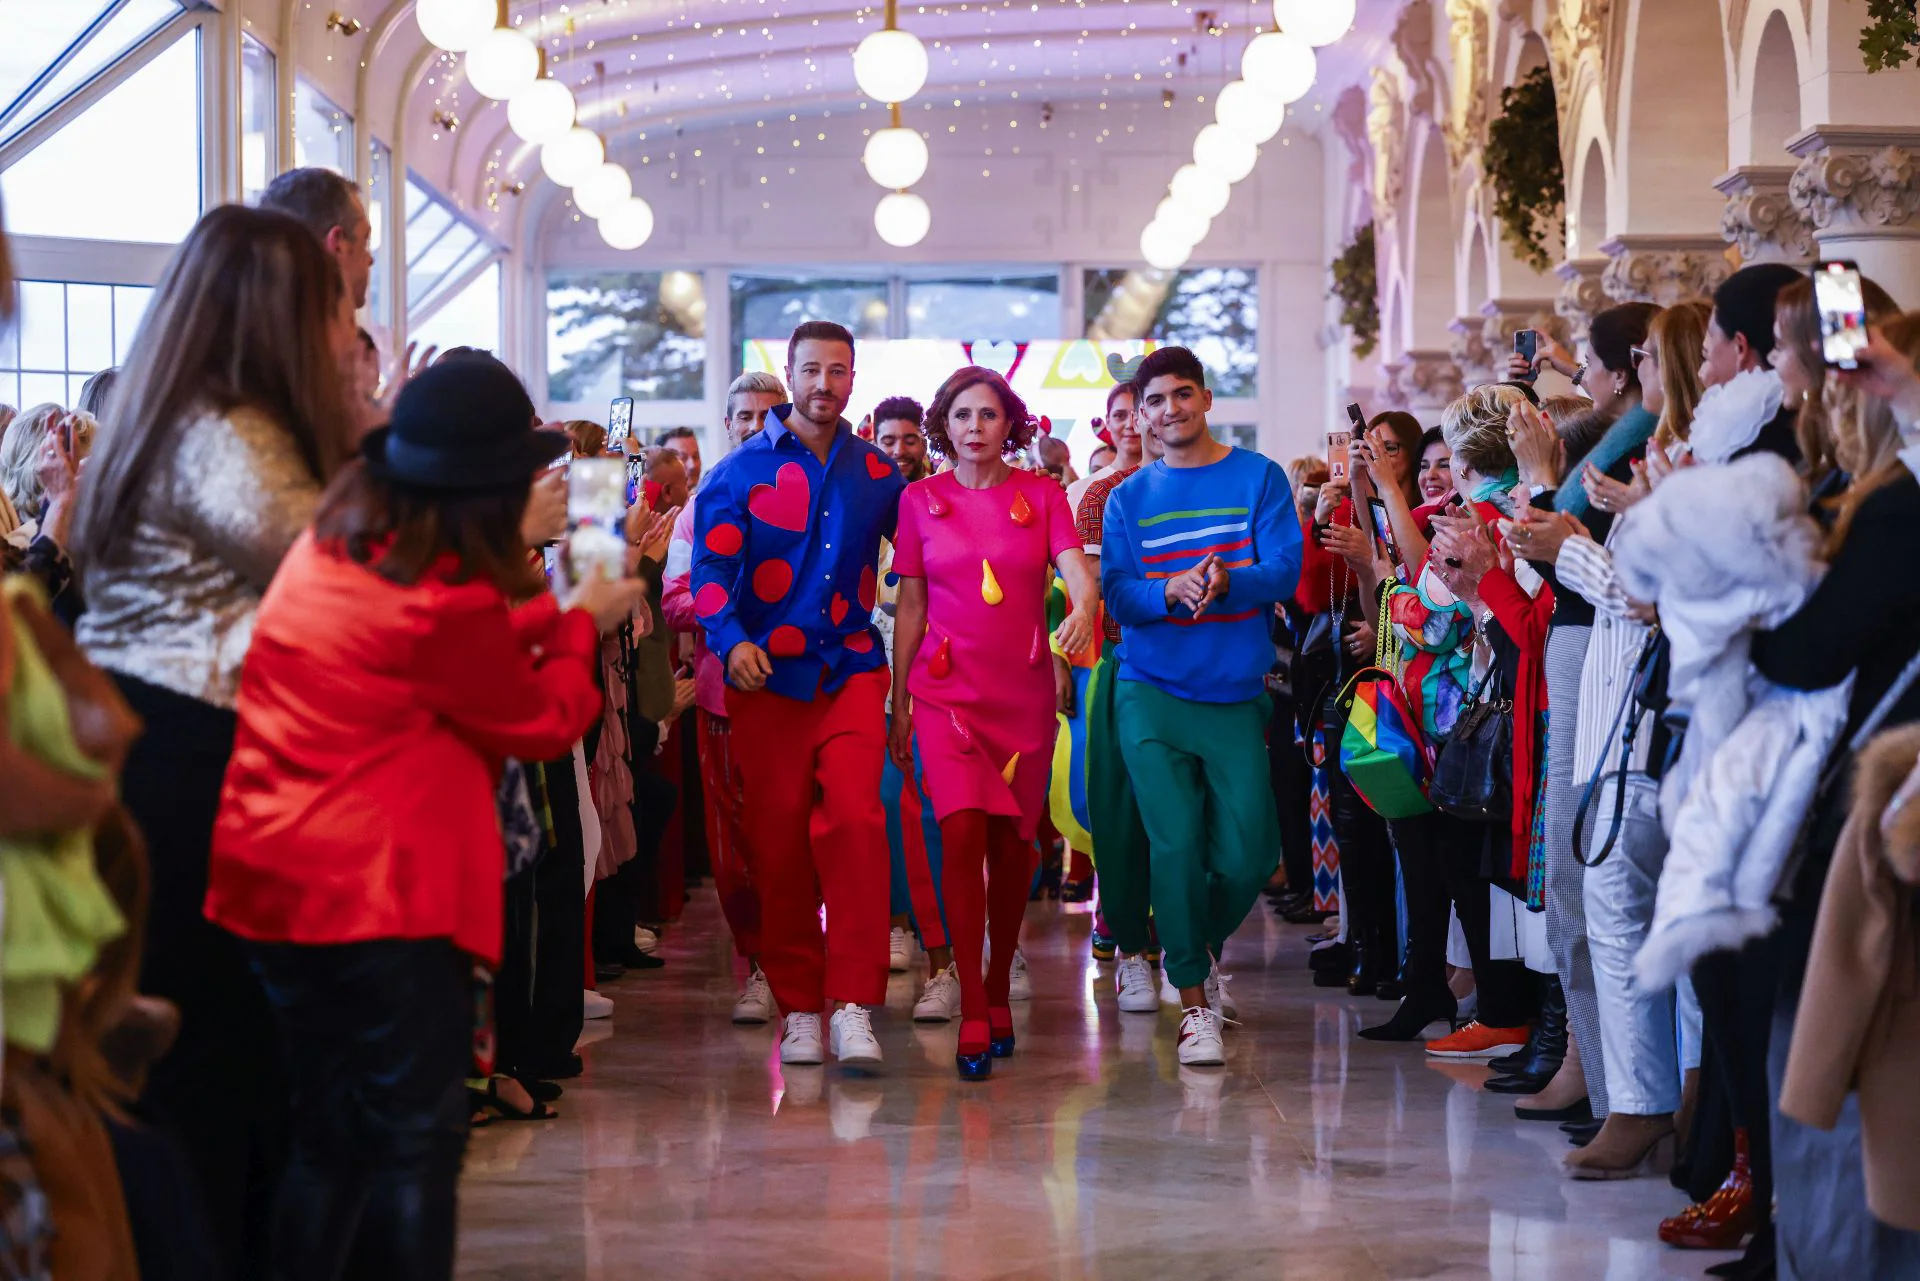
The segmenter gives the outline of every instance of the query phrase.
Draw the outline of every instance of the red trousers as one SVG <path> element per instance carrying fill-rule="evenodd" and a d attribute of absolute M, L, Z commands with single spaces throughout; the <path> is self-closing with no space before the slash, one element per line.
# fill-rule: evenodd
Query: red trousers
<path fill-rule="evenodd" d="M 940 824 L 944 856 L 941 888 L 962 997 L 962 1021 L 959 1038 L 960 1053 L 985 1052 L 990 1022 L 994 1033 L 1002 1036 L 1011 1030 L 1009 1003 L 1010 973 L 1038 856 L 1034 842 L 1021 840 L 1013 820 L 974 809 L 950 813 Z M 991 937 L 991 969 L 982 977 L 983 941 Z"/>
<path fill-rule="evenodd" d="M 744 785 L 733 743 L 730 720 L 702 710 L 699 714 L 699 748 L 710 862 L 721 907 L 733 937 L 739 957 L 756 958 L 761 950 L 761 914 L 744 835 Z"/>
<path fill-rule="evenodd" d="M 885 670 L 854 676 L 836 693 L 820 692 L 808 703 L 770 693 L 727 690 L 733 745 L 745 787 L 744 829 L 761 910 L 761 965 L 784 1012 L 821 1012 L 828 1001 L 883 1005 L 889 961 L 889 853 L 879 788 L 886 749 L 884 705 L 890 682 Z M 822 900 L 827 910 L 824 935 L 818 912 Z"/>

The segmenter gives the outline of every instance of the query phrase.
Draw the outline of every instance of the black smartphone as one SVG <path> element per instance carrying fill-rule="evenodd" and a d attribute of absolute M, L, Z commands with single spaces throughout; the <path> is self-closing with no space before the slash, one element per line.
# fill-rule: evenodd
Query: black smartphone
<path fill-rule="evenodd" d="M 623 396 L 612 399 L 609 412 L 608 431 L 609 441 L 623 442 L 630 436 L 634 403 L 632 398 Z"/>
<path fill-rule="evenodd" d="M 1521 381 L 1532 383 L 1538 376 L 1538 370 L 1531 367 L 1537 355 L 1537 333 L 1530 329 L 1524 329 L 1516 332 L 1514 336 L 1514 352 L 1527 359 L 1530 372 L 1522 376 Z"/>
<path fill-rule="evenodd" d="M 1384 547 L 1393 563 L 1398 566 L 1403 563 L 1397 547 L 1385 501 L 1377 497 L 1369 497 L 1368 503 L 1375 536 Z"/>
<path fill-rule="evenodd" d="M 1858 353 L 1868 345 L 1867 321 L 1862 276 L 1856 263 L 1848 260 L 1822 260 L 1815 265 L 1812 276 L 1816 308 L 1819 316 L 1824 362 L 1830 368 L 1850 371 L 1859 369 Z"/>
<path fill-rule="evenodd" d="M 1366 419 L 1361 407 L 1358 403 L 1350 403 L 1347 407 L 1347 413 L 1354 430 L 1363 433 L 1366 429 Z"/>

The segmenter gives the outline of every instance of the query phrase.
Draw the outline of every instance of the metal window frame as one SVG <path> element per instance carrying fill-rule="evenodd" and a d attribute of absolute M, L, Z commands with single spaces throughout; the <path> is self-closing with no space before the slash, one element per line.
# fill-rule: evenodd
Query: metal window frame
<path fill-rule="evenodd" d="M 28 367 L 23 354 L 11 365 L 0 364 L 0 377 L 12 376 L 16 379 L 29 375 L 55 377 L 69 380 L 76 376 L 89 377 L 98 370 L 83 371 L 75 367 L 71 351 L 70 290 L 77 285 L 108 288 L 108 316 L 110 361 L 115 364 L 123 363 L 124 355 L 118 348 L 118 289 L 132 287 L 152 289 L 153 285 L 94 279 L 78 280 L 55 280 L 33 277 L 23 277 L 15 282 L 16 289 L 25 284 L 47 284 L 59 286 L 61 305 L 60 335 L 61 339 L 61 368 Z M 16 334 L 16 350 L 23 345 L 23 339 Z M 63 402 L 67 396 L 63 388 Z"/>
<path fill-rule="evenodd" d="M 409 168 L 402 183 L 396 186 L 389 175 L 393 207 L 402 211 L 400 240 L 392 291 L 395 329 L 411 330 L 429 319 L 490 266 L 510 256 L 506 249 L 417 172 Z M 417 298 L 410 284 L 411 264 L 438 244 L 457 227 L 465 230 L 486 253 L 479 261 L 463 267 L 472 250 L 463 253 L 421 288 Z M 428 207 L 437 206 L 449 217 L 448 224 L 437 232 L 415 253 L 407 232 Z M 406 188 L 417 188 L 427 199 L 412 216 L 404 215 Z M 503 342 L 511 324 L 503 300 L 502 313 Z"/>

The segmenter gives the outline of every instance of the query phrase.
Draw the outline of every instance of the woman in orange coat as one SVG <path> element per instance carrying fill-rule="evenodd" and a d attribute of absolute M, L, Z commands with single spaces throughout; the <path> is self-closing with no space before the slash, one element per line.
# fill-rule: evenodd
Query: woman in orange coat
<path fill-rule="evenodd" d="M 496 361 L 435 366 L 404 389 L 389 428 L 374 433 L 324 496 L 312 528 L 291 549 L 262 602 L 238 691 L 238 729 L 213 842 L 206 916 L 242 939 L 275 1013 L 292 1090 L 293 1146 L 272 1229 L 274 1275 L 295 1279 L 451 1277 L 474 1007 L 471 964 L 499 960 L 505 861 L 494 796 L 504 756 L 545 759 L 564 754 L 600 714 L 599 633 L 629 617 L 645 591 L 637 581 L 588 580 L 563 608 L 548 592 L 521 533 L 534 477 L 569 447 L 564 435 L 533 430 L 534 409 L 515 377 Z"/>

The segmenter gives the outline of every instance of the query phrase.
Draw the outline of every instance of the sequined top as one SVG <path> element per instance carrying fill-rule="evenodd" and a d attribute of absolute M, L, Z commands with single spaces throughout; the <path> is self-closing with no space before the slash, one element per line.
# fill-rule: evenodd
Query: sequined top
<path fill-rule="evenodd" d="M 76 640 L 96 665 L 223 708 L 232 708 L 261 597 L 287 551 L 314 516 L 322 490 L 285 428 L 258 411 L 240 407 L 224 415 L 209 413 L 181 425 L 171 455 L 158 466 L 137 507 L 133 527 L 114 564 L 89 566 L 85 581 L 87 608 L 76 628 Z"/>

